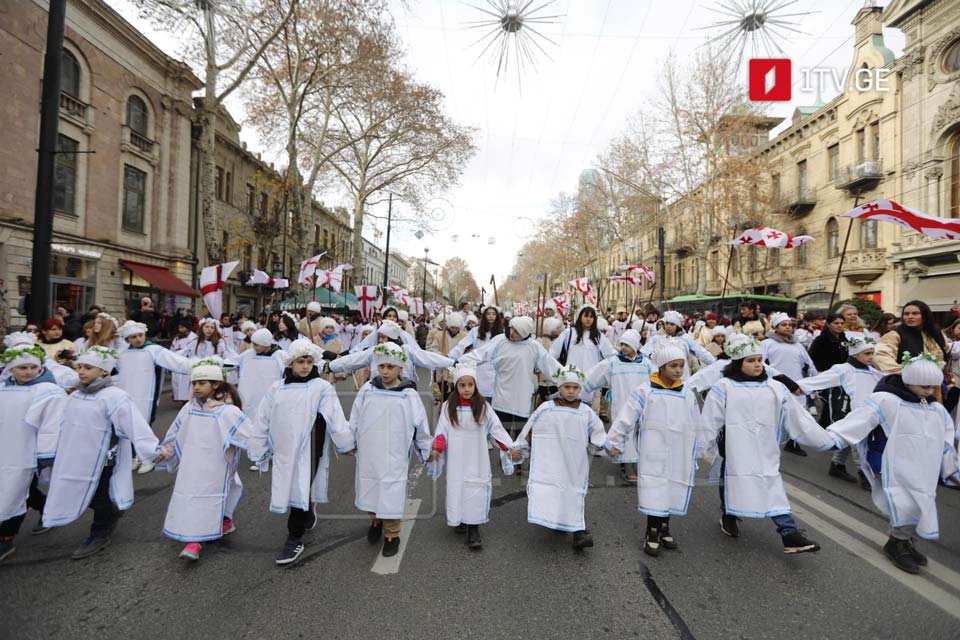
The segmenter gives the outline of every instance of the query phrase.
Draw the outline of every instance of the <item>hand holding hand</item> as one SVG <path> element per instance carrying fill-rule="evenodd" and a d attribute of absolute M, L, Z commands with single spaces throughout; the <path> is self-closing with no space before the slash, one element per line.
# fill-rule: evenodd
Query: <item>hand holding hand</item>
<path fill-rule="evenodd" d="M 356 448 L 345 453 L 344 455 L 352 457 L 354 457 L 356 453 Z"/>
<path fill-rule="evenodd" d="M 512 449 L 509 454 L 510 460 L 513 462 L 520 462 L 523 456 L 521 451 L 518 449 Z"/>
<path fill-rule="evenodd" d="M 434 462 L 439 458 L 440 452 L 435 449 L 432 449 L 427 459 L 427 462 Z"/>
<path fill-rule="evenodd" d="M 609 457 L 614 458 L 620 456 L 622 452 L 615 448 L 610 448 L 607 453 Z"/>

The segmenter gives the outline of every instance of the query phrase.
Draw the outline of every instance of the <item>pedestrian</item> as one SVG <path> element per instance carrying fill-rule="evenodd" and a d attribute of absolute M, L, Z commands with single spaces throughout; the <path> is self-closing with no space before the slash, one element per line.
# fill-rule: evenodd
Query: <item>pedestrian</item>
<path fill-rule="evenodd" d="M 0 456 L 0 562 L 15 552 L 14 537 L 18 534 L 29 509 L 33 509 L 42 515 L 46 497 L 40 490 L 38 484 L 40 469 L 51 466 L 55 455 L 67 397 L 65 392 L 57 383 L 52 372 L 44 367 L 46 356 L 43 349 L 34 345 L 23 344 L 6 349 L 0 356 L 5 371 L 11 375 L 0 384 L 0 406 L 4 407 L 0 415 Z M 39 523 L 32 529 L 34 534 L 43 533 L 47 529 Z"/>
<path fill-rule="evenodd" d="M 466 336 L 447 355 L 456 360 L 461 360 L 466 353 L 483 348 L 495 337 L 504 333 L 506 326 L 503 315 L 497 306 L 489 305 L 482 312 L 478 326 L 468 331 Z M 492 401 L 494 390 L 494 370 L 491 362 L 483 362 L 477 366 L 477 383 L 478 391 L 488 402 Z M 562 321 L 559 326 L 562 328 Z"/>
<path fill-rule="evenodd" d="M 835 365 L 846 362 L 849 355 L 845 345 L 848 341 L 844 330 L 845 322 L 841 315 L 834 313 L 827 316 L 824 330 L 812 341 L 809 351 L 809 356 L 818 371 L 826 371 Z M 834 387 L 820 391 L 818 395 L 821 402 L 818 415 L 818 421 L 824 429 L 844 414 L 844 395 L 842 389 Z M 789 441 L 785 451 L 798 455 L 805 456 L 806 452 L 798 445 L 794 447 Z"/>
<path fill-rule="evenodd" d="M 301 318 L 296 325 L 299 334 L 304 336 L 310 340 L 315 340 L 321 335 L 322 307 L 320 303 L 316 301 L 311 301 L 307 303 L 305 317 Z"/>
<path fill-rule="evenodd" d="M 390 342 L 400 347 L 407 356 L 404 367 L 403 377 L 415 383 L 417 379 L 416 366 L 431 370 L 445 369 L 455 364 L 452 359 L 443 355 L 422 350 L 411 340 L 405 342 L 404 336 L 407 335 L 394 321 L 384 320 L 373 337 L 381 344 Z M 344 374 L 359 369 L 365 368 L 369 370 L 369 378 L 376 377 L 376 361 L 374 348 L 368 348 L 358 352 L 352 353 L 328 362 L 328 370 L 335 374 Z"/>
<path fill-rule="evenodd" d="M 865 403 L 828 428 L 828 432 L 838 439 L 840 445 L 859 446 L 863 470 L 871 485 L 874 505 L 889 519 L 888 539 L 883 548 L 885 555 L 901 570 L 915 574 L 929 562 L 915 546 L 913 535 L 930 540 L 938 540 L 939 532 L 936 499 L 938 479 L 955 486 L 960 485 L 953 421 L 934 395 L 942 383 L 944 362 L 927 351 L 914 356 L 906 352 L 901 355 L 902 373 L 885 376 Z"/>
<path fill-rule="evenodd" d="M 453 389 L 441 407 L 428 462 L 437 464 L 432 475 L 436 480 L 444 466 L 447 470 L 445 511 L 448 526 L 453 527 L 457 533 L 466 533 L 466 545 L 472 549 L 480 549 L 483 545 L 479 526 L 488 522 L 492 487 L 492 475 L 487 443 L 497 447 L 501 452 L 501 459 L 506 463 L 505 453 L 515 446 L 487 401 L 476 391 L 477 366 L 471 363 L 462 363 L 451 372 Z"/>
<path fill-rule="evenodd" d="M 807 394 L 828 389 L 839 388 L 846 397 L 841 410 L 832 416 L 834 422 L 840 420 L 852 410 L 857 409 L 864 404 L 884 375 L 873 366 L 876 342 L 872 337 L 856 333 L 847 333 L 846 349 L 849 355 L 846 362 L 834 365 L 827 370 L 818 374 L 798 381 L 800 388 Z M 828 472 L 830 476 L 849 482 L 855 482 L 858 480 L 846 471 L 846 463 L 854 447 L 842 447 L 833 454 Z M 860 471 L 860 483 L 863 488 L 869 489 L 870 485 L 864 473 Z"/>
<path fill-rule="evenodd" d="M 653 354 L 659 341 L 670 338 L 677 338 L 687 352 L 686 364 L 684 372 L 684 380 L 690 377 L 691 371 L 689 363 L 691 357 L 695 357 L 704 365 L 709 365 L 714 363 L 716 359 L 711 353 L 693 339 L 691 335 L 682 328 L 683 318 L 681 314 L 674 310 L 668 310 L 663 315 L 663 333 L 654 334 L 645 344 L 641 350 L 644 355 L 648 357 Z"/>
<path fill-rule="evenodd" d="M 234 516 L 242 494 L 242 484 L 237 473 L 240 449 L 245 449 L 249 426 L 238 392 L 227 380 L 220 358 L 213 356 L 196 361 L 190 372 L 192 399 L 180 411 L 164 437 L 162 449 L 168 461 L 160 468 L 177 474 L 163 526 L 163 536 L 186 543 L 178 557 L 192 562 L 199 561 L 203 543 L 220 538 L 235 531 Z"/>
<path fill-rule="evenodd" d="M 516 440 L 516 448 L 511 451 L 511 461 L 518 462 L 529 455 L 530 461 L 530 474 L 527 486 L 528 504 L 527 521 L 553 530 L 573 533 L 573 548 L 580 550 L 594 546 L 594 541 L 586 527 L 584 506 L 587 491 L 591 456 L 595 451 L 607 449 L 607 438 L 602 422 L 589 404 L 582 401 L 582 387 L 586 376 L 572 363 L 555 370 L 553 375 L 559 389 L 557 397 L 540 405 L 529 418 Z"/>
<path fill-rule="evenodd" d="M 200 320 L 196 341 L 192 348 L 188 350 L 183 354 L 193 358 L 204 358 L 215 356 L 222 358 L 226 355 L 227 346 L 220 333 L 218 323 L 214 318 L 207 317 Z"/>
<path fill-rule="evenodd" d="M 43 512 L 43 524 L 47 527 L 64 526 L 80 518 L 89 506 L 94 513 L 89 535 L 72 554 L 72 559 L 84 559 L 108 547 L 120 513 L 132 507 L 134 499 L 131 462 L 132 458 L 131 443 L 141 460 L 157 463 L 163 459 L 158 439 L 128 394 L 114 385 L 111 374 L 119 356 L 115 350 L 100 346 L 92 346 L 78 356 L 77 365 L 79 380 L 78 388 L 69 396 L 64 407 L 63 420 L 46 503 Z"/>
<path fill-rule="evenodd" d="M 274 335 L 274 339 L 281 349 L 286 349 L 295 340 L 300 336 L 297 326 L 297 317 L 290 313 L 285 311 L 281 315 L 276 332 Z"/>
<path fill-rule="evenodd" d="M 236 348 L 237 353 L 240 354 L 252 348 L 252 335 L 258 328 L 256 324 L 249 320 L 245 320 L 240 326 L 240 332 L 242 336 Z M 272 333 L 271 335 L 271 342 L 272 340 Z"/>
<path fill-rule="evenodd" d="M 549 353 L 561 365 L 574 364 L 580 372 L 588 372 L 599 362 L 616 354 L 616 350 L 610 343 L 606 336 L 602 334 L 598 326 L 598 315 L 595 307 L 588 304 L 580 308 L 573 326 L 566 328 L 552 344 Z M 581 390 L 581 400 L 591 404 L 596 391 L 583 386 Z"/>
<path fill-rule="evenodd" d="M 329 352 L 329 357 L 326 359 L 332 359 L 338 356 L 346 350 L 344 347 L 338 332 L 338 326 L 335 320 L 329 317 L 323 317 L 318 321 L 319 333 L 313 337 L 313 341 L 322 351 Z"/>
<path fill-rule="evenodd" d="M 705 349 L 718 359 L 725 359 L 729 357 L 724 353 L 724 348 L 730 327 L 716 326 L 711 331 L 711 340 L 710 344 L 706 345 Z"/>
<path fill-rule="evenodd" d="M 251 336 L 251 348 L 227 360 L 227 363 L 235 365 L 237 374 L 237 389 L 247 414 L 252 417 L 256 417 L 260 403 L 271 386 L 282 378 L 286 367 L 285 354 L 274 341 L 273 337 L 267 329 L 258 329 Z M 268 462 L 261 465 L 251 465 L 250 471 L 269 471 Z"/>
<path fill-rule="evenodd" d="M 893 313 L 885 312 L 876 321 L 869 331 L 865 331 L 865 334 L 868 335 L 878 342 L 886 333 L 892 331 L 898 319 Z"/>
<path fill-rule="evenodd" d="M 88 348 L 92 346 L 100 346 L 118 351 L 123 348 L 124 343 L 118 334 L 119 322 L 112 316 L 104 312 L 100 312 L 93 320 L 94 324 L 90 340 L 82 348 Z"/>
<path fill-rule="evenodd" d="M 684 387 L 682 376 L 686 351 L 676 338 L 660 341 L 654 356 L 656 367 L 647 384 L 636 386 L 622 404 L 607 436 L 610 447 L 609 456 L 618 458 L 630 450 L 637 452 L 638 511 L 647 516 L 643 551 L 656 558 L 662 549 L 675 550 L 678 545 L 670 530 L 670 516 L 685 516 L 694 484 L 700 418 L 696 393 Z"/>
<path fill-rule="evenodd" d="M 766 333 L 766 338 L 760 343 L 764 362 L 774 367 L 782 374 L 788 377 L 793 381 L 797 381 L 816 372 L 816 368 L 807 351 L 800 343 L 795 333 L 795 323 L 785 312 L 774 312 L 769 317 L 769 323 L 772 329 Z M 792 440 L 788 440 L 784 449 L 801 456 L 806 453 L 799 444 Z"/>
<path fill-rule="evenodd" d="M 740 306 L 740 314 L 733 319 L 732 324 L 735 330 L 740 331 L 750 336 L 750 333 L 743 328 L 746 323 L 753 321 L 761 323 L 761 333 L 765 334 L 769 329 L 765 315 L 760 310 L 759 304 L 755 300 L 749 299 L 743 301 Z"/>
<path fill-rule="evenodd" d="M 544 317 L 542 321 L 542 331 L 543 335 L 538 340 L 548 353 L 553 343 L 559 336 L 563 329 L 563 321 L 555 315 L 548 317 Z M 555 394 L 558 390 L 552 378 L 544 372 L 538 370 L 537 374 L 538 384 L 536 402 L 537 406 L 547 400 L 551 395 Z"/>
<path fill-rule="evenodd" d="M 772 518 L 782 539 L 784 554 L 818 551 L 819 545 L 805 536 L 792 516 L 780 473 L 780 433 L 784 427 L 791 438 L 822 450 L 832 447 L 834 442 L 793 397 L 784 385 L 769 378 L 765 371 L 759 342 L 742 334 L 736 334 L 729 339 L 726 350 L 732 361 L 723 369 L 723 378 L 710 389 L 703 407 L 702 419 L 708 442 L 715 440 L 717 449 L 723 460 L 720 467 L 721 531 L 732 538 L 739 537 L 738 518 Z"/>
<path fill-rule="evenodd" d="M 64 337 L 70 341 L 74 341 L 82 335 L 83 324 L 78 317 L 74 314 L 73 310 L 62 305 L 56 307 L 56 315 L 63 323 L 63 327 Z"/>
<path fill-rule="evenodd" d="M 427 350 L 436 353 L 447 356 L 466 335 L 462 330 L 463 324 L 463 316 L 457 311 L 446 315 L 446 327 L 433 332 L 427 343 Z M 434 381 L 432 388 L 435 404 L 439 404 L 445 400 L 450 393 L 452 384 L 449 370 L 439 369 L 434 372 Z"/>
<path fill-rule="evenodd" d="M 627 329 L 621 336 L 619 342 L 619 353 L 603 360 L 597 364 L 586 373 L 585 386 L 589 389 L 601 389 L 609 386 L 611 420 L 618 419 L 621 413 L 626 407 L 632 392 L 639 387 L 649 388 L 652 374 L 656 371 L 650 359 L 640 353 L 640 335 L 634 329 Z M 638 461 L 638 454 L 635 441 L 628 439 L 620 449 L 620 454 L 616 461 L 620 464 L 621 476 L 626 482 L 634 485 L 637 481 L 636 465 Z"/>
<path fill-rule="evenodd" d="M 841 305 L 837 308 L 836 313 L 842 316 L 844 320 L 844 330 L 857 333 L 862 333 L 866 327 L 859 317 L 859 311 L 857 307 L 850 303 Z"/>
<path fill-rule="evenodd" d="M 411 362 L 407 351 L 397 343 L 385 342 L 373 348 L 374 377 L 359 390 L 351 409 L 349 425 L 352 442 L 347 455 L 356 455 L 355 504 L 357 508 L 368 513 L 372 521 L 367 536 L 369 544 L 375 544 L 383 537 L 382 555 L 389 558 L 399 552 L 401 524 L 406 501 L 410 449 L 416 452 L 421 462 L 425 462 L 430 453 L 433 443 L 425 408 L 414 381 L 402 375 Z"/>
<path fill-rule="evenodd" d="M 55 361 L 61 364 L 67 364 L 74 359 L 77 349 L 75 344 L 64 336 L 64 323 L 58 316 L 42 321 L 41 328 L 42 339 L 39 341 L 39 345 L 44 351 L 47 359 Z"/>
<path fill-rule="evenodd" d="M 912 354 L 930 353 L 940 361 L 946 361 L 948 350 L 942 333 L 937 326 L 932 312 L 927 304 L 919 300 L 914 300 L 906 303 L 903 307 L 901 315 L 901 324 L 882 336 L 877 347 L 875 359 L 877 368 L 886 373 L 899 373 L 902 367 L 903 353 L 908 352 Z"/>
<path fill-rule="evenodd" d="M 140 299 L 140 307 L 131 313 L 129 318 L 135 321 L 146 325 L 147 329 L 146 333 L 147 337 L 154 338 L 159 334 L 161 316 L 155 311 L 152 299 L 146 296 Z"/>

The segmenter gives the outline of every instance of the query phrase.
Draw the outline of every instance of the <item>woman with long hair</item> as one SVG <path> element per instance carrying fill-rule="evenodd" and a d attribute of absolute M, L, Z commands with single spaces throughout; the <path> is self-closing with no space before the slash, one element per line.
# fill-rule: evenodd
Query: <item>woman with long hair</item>
<path fill-rule="evenodd" d="M 115 349 L 119 350 L 123 345 L 123 341 L 119 338 L 118 333 L 119 324 L 117 320 L 105 312 L 101 312 L 94 320 L 93 331 L 89 341 L 86 346 L 88 348 L 92 346 L 102 346 L 111 349 Z"/>
<path fill-rule="evenodd" d="M 598 326 L 598 316 L 596 308 L 591 305 L 584 305 L 578 312 L 574 325 L 566 328 L 552 344 L 549 353 L 562 365 L 574 364 L 580 372 L 585 374 L 603 359 L 614 356 L 617 352 L 600 330 Z M 588 391 L 586 386 L 581 386 L 580 400 L 591 404 L 595 391 Z"/>
<path fill-rule="evenodd" d="M 223 357 L 226 350 L 226 345 L 220 334 L 217 319 L 207 317 L 201 320 L 199 324 L 199 329 L 197 337 L 193 347 L 183 354 L 188 357 L 203 358 L 213 356 Z"/>
<path fill-rule="evenodd" d="M 901 314 L 901 324 L 882 336 L 876 350 L 875 363 L 878 369 L 889 374 L 901 372 L 904 352 L 916 356 L 925 352 L 931 353 L 937 360 L 945 361 L 949 352 L 943 335 L 935 321 L 932 312 L 927 304 L 919 300 L 913 300 L 904 304 Z"/>
<path fill-rule="evenodd" d="M 294 316 L 287 312 L 282 312 L 274 338 L 281 349 L 286 350 L 294 340 L 298 338 L 300 334 L 297 328 L 298 321 Z"/>
<path fill-rule="evenodd" d="M 884 312 L 869 329 L 864 331 L 865 335 L 871 337 L 878 342 L 882 336 L 894 329 L 897 319 L 894 313 Z"/>
<path fill-rule="evenodd" d="M 455 360 L 460 360 L 464 354 L 477 350 L 487 345 L 495 337 L 504 333 L 505 323 L 504 317 L 499 308 L 493 305 L 489 305 L 482 312 L 478 326 L 470 330 L 467 334 L 447 355 Z M 476 382 L 479 394 L 489 401 L 492 399 L 494 391 L 494 370 L 491 362 L 483 362 L 477 368 Z"/>

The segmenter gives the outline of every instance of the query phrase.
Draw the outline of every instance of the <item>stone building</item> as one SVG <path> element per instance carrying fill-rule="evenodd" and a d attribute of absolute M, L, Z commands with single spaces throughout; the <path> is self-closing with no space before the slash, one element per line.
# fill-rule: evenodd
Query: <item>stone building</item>
<path fill-rule="evenodd" d="M 186 64 L 169 57 L 101 0 L 70 0 L 67 7 L 60 104 L 53 243 L 52 305 L 62 304 L 83 311 L 95 301 L 120 317 L 141 294 L 154 295 L 159 308 L 188 304 L 195 293 L 190 285 L 192 254 L 189 238 L 191 94 L 202 85 Z M 0 290 L 8 307 L 0 310 L 0 322 L 22 323 L 15 304 L 29 292 L 42 73 L 47 17 L 45 1 L 24 0 L 6 3 L 0 17 L 0 57 L 4 62 L 4 108 L 0 113 L 4 142 L 0 150 Z"/>

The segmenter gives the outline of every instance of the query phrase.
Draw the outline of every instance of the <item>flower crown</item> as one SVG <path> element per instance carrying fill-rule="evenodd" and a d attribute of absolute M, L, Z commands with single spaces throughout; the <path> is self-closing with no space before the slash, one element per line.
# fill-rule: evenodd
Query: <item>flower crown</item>
<path fill-rule="evenodd" d="M 194 362 L 191 366 L 191 370 L 196 369 L 199 367 L 210 366 L 221 369 L 224 380 L 226 380 L 228 376 L 227 372 L 223 370 L 223 360 L 217 357 L 207 357 Z"/>
<path fill-rule="evenodd" d="M 118 320 L 109 314 L 101 311 L 97 317 L 102 319 L 104 318 L 111 321 L 115 328 L 119 328 L 119 324 Z"/>
<path fill-rule="evenodd" d="M 738 359 L 745 353 L 749 351 L 754 351 L 760 348 L 760 343 L 752 337 L 745 336 L 745 339 L 735 341 L 728 341 L 724 351 L 734 359 Z"/>
<path fill-rule="evenodd" d="M 395 357 L 407 365 L 409 359 L 405 351 L 392 349 L 386 346 L 386 344 L 378 344 L 373 350 L 373 354 L 391 357 Z"/>
<path fill-rule="evenodd" d="M 113 359 L 115 360 L 119 358 L 119 354 L 117 350 L 112 348 L 101 346 L 95 346 L 97 345 L 89 347 L 79 355 L 96 355 L 102 360 Z"/>
<path fill-rule="evenodd" d="M 863 338 L 857 337 L 850 337 L 841 345 L 848 349 L 865 345 L 876 345 L 877 341 L 869 336 L 864 336 Z"/>
<path fill-rule="evenodd" d="M 561 367 L 554 373 L 553 377 L 556 379 L 561 377 L 566 374 L 573 374 L 577 376 L 579 380 L 586 380 L 586 375 L 582 372 L 573 364 L 570 364 L 565 367 Z"/>
<path fill-rule="evenodd" d="M 904 351 L 902 355 L 902 365 L 905 367 L 910 364 L 926 360 L 937 365 L 937 367 L 942 369 L 945 365 L 944 361 L 940 360 L 933 354 L 929 352 L 923 352 L 913 357 L 909 351 Z"/>
<path fill-rule="evenodd" d="M 37 346 L 27 347 L 27 345 L 6 350 L 0 354 L 0 363 L 6 364 L 23 354 L 28 354 L 39 358 L 42 363 L 45 359 L 45 353 L 43 349 Z"/>

